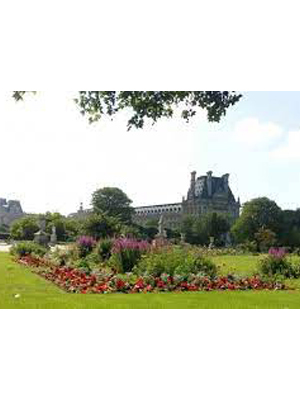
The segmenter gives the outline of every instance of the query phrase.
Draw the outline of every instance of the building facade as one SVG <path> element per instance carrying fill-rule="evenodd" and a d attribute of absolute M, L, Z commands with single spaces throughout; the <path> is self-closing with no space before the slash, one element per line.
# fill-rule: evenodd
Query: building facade
<path fill-rule="evenodd" d="M 7 201 L 6 199 L 2 198 L 0 198 L 0 226 L 10 226 L 12 222 L 24 216 L 24 213 L 21 206 L 20 201 L 15 200 L 11 200 Z"/>
<path fill-rule="evenodd" d="M 186 198 L 183 198 L 181 203 L 147 206 L 139 207 L 135 208 L 134 222 L 143 226 L 147 225 L 153 221 L 158 221 L 163 214 L 165 227 L 172 229 L 176 229 L 180 224 L 183 218 L 188 215 L 197 216 L 212 212 L 220 213 L 226 215 L 232 223 L 239 217 L 240 209 L 240 199 L 236 200 L 229 186 L 229 174 L 226 174 L 221 177 L 214 177 L 212 172 L 210 171 L 204 176 L 197 177 L 195 171 L 191 173 L 191 179 L 190 184 Z"/>

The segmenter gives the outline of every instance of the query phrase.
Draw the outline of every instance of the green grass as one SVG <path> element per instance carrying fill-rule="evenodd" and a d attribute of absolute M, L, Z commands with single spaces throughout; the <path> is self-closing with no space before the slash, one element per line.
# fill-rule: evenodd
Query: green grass
<path fill-rule="evenodd" d="M 52 284 L 37 276 L 25 268 L 13 262 L 8 254 L 0 253 L 0 308 L 107 308 L 141 308 L 145 309 L 196 308 L 277 308 L 300 308 L 300 291 L 264 292 L 232 292 L 186 293 L 144 294 L 131 294 L 91 295 L 69 294 L 62 291 Z M 225 272 L 229 265 L 233 265 L 241 270 L 248 268 L 248 273 L 253 267 L 255 259 L 247 258 L 253 256 L 233 256 L 233 261 L 229 255 L 221 258 Z M 20 295 L 19 299 L 14 297 Z"/>
<path fill-rule="evenodd" d="M 220 267 L 220 272 L 225 275 L 231 273 L 236 273 L 240 275 L 247 275 L 255 273 L 257 264 L 259 260 L 260 256 L 246 255 L 227 255 L 223 256 L 216 256 L 212 258 L 215 263 Z"/>

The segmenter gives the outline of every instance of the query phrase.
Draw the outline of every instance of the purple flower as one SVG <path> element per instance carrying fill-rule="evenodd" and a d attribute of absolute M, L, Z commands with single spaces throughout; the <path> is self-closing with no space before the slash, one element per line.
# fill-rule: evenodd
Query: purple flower
<path fill-rule="evenodd" d="M 83 248 L 91 249 L 96 245 L 96 241 L 91 237 L 87 236 L 83 236 L 79 238 L 78 237 L 77 244 L 81 247 L 85 247 Z"/>
<path fill-rule="evenodd" d="M 281 248 L 270 248 L 269 253 L 269 255 L 275 258 L 276 258 L 280 259 L 285 257 L 287 253 L 286 253 L 285 249 Z"/>
<path fill-rule="evenodd" d="M 119 238 L 121 239 L 116 239 L 114 242 L 113 249 L 113 253 L 119 253 L 125 250 L 131 250 L 135 251 L 146 252 L 150 247 L 149 243 L 146 241 L 139 241 L 135 239 L 125 238 Z"/>

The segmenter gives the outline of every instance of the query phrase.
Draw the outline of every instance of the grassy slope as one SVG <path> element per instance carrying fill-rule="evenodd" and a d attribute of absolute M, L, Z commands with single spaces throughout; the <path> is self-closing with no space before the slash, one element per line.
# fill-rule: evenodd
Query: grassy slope
<path fill-rule="evenodd" d="M 296 291 L 292 292 L 222 292 L 200 293 L 186 293 L 146 294 L 123 295 L 124 294 L 101 295 L 75 295 L 65 293 L 53 285 L 13 262 L 8 254 L 0 253 L 0 308 L 300 308 L 300 292 Z M 15 298 L 15 294 L 20 294 L 20 298 Z"/>

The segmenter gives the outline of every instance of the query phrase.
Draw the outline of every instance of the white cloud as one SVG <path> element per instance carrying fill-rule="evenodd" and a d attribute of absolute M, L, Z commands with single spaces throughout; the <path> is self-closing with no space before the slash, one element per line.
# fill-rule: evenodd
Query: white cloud
<path fill-rule="evenodd" d="M 293 131 L 289 132 L 287 136 L 287 140 L 283 146 L 277 148 L 271 152 L 271 156 L 274 158 L 279 159 L 300 159 L 300 130 L 298 131 Z"/>
<path fill-rule="evenodd" d="M 256 118 L 247 118 L 237 122 L 235 125 L 233 136 L 235 141 L 244 144 L 253 149 L 263 149 L 272 145 L 283 135 L 283 131 L 280 126 L 272 122 L 262 123 Z"/>

